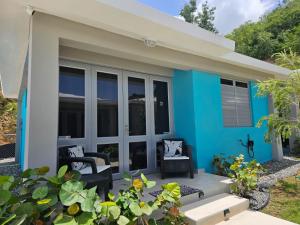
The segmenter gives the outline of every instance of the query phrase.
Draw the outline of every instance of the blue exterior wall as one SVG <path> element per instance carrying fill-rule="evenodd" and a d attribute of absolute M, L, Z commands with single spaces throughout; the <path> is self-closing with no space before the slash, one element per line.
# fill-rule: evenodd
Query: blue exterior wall
<path fill-rule="evenodd" d="M 27 91 L 26 89 L 23 93 L 21 103 L 21 135 L 20 144 L 20 148 L 19 153 L 20 151 L 20 157 L 19 161 L 21 169 L 22 170 L 24 169 L 25 151 L 26 130 L 26 126 L 27 108 Z"/>
<path fill-rule="evenodd" d="M 221 85 L 219 75 L 198 71 L 184 71 L 176 70 L 174 73 L 173 83 L 174 117 L 176 136 L 185 138 L 187 142 L 193 146 L 194 151 L 194 160 L 197 168 L 203 168 L 207 171 L 211 171 L 212 167 L 211 162 L 214 155 L 222 153 L 228 156 L 233 155 L 244 154 L 247 160 L 250 160 L 247 153 L 247 149 L 240 144 L 239 140 L 247 141 L 247 135 L 249 134 L 254 143 L 255 158 L 260 162 L 264 162 L 272 159 L 272 145 L 264 142 L 264 134 L 266 131 L 266 127 L 256 128 L 256 124 L 261 117 L 268 114 L 268 101 L 267 97 L 256 97 L 256 86 L 254 81 L 250 82 L 250 97 L 252 113 L 252 126 L 248 127 L 228 128 L 223 126 Z"/>

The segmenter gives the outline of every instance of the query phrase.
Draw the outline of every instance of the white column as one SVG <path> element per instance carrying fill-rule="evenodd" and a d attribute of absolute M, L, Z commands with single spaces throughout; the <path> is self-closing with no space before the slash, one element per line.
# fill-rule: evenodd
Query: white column
<path fill-rule="evenodd" d="M 27 162 L 24 168 L 28 167 L 32 168 L 46 165 L 50 167 L 50 174 L 56 173 L 57 153 L 58 114 L 58 91 L 59 79 L 58 72 L 59 42 L 58 38 L 52 30 L 46 26 L 43 26 L 44 19 L 39 13 L 35 13 L 32 22 L 32 28 L 30 45 L 29 50 L 29 63 L 28 86 L 28 108 L 27 121 L 26 144 Z"/>
<path fill-rule="evenodd" d="M 275 137 L 277 138 L 273 138 L 272 145 L 272 159 L 277 161 L 281 161 L 283 158 L 283 153 L 281 137 Z M 269 100 L 269 113 L 273 113 L 275 109 L 274 108 L 273 100 L 271 96 L 270 96 L 268 100 Z"/>
<path fill-rule="evenodd" d="M 291 118 L 296 120 L 299 114 L 299 104 L 295 105 L 292 105 L 291 108 Z M 294 146 L 294 143 L 297 138 L 299 135 L 299 134 L 295 132 L 294 131 L 292 135 L 289 139 L 289 144 L 290 150 L 293 150 Z"/>

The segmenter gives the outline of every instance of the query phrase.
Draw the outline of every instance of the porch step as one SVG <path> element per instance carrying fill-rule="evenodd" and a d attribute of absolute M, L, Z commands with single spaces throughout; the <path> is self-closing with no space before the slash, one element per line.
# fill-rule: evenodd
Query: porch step
<path fill-rule="evenodd" d="M 255 224 L 268 225 L 296 225 L 296 224 L 291 222 L 280 219 L 263 213 L 256 211 L 247 210 L 239 214 L 232 217 L 226 221 L 222 221 L 216 225 L 251 225 Z"/>
<path fill-rule="evenodd" d="M 186 217 L 187 222 L 191 225 L 214 225 L 239 213 L 248 209 L 249 207 L 249 200 L 242 198 L 230 194 L 224 193 L 211 197 L 207 198 L 203 200 L 186 205 L 181 208 L 181 212 L 182 211 Z"/>

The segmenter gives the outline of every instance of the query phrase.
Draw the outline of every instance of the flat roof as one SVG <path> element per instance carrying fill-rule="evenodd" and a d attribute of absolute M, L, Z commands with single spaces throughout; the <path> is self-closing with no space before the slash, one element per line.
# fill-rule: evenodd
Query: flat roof
<path fill-rule="evenodd" d="M 133 0 L 53 0 L 49 1 L 33 0 L 2 0 L 1 5 L 3 7 L 0 16 L 0 26 L 1 30 L 0 43 L 0 74 L 3 85 L 3 91 L 6 97 L 16 97 L 17 90 L 20 86 L 20 78 L 22 75 L 28 44 L 28 38 L 29 16 L 26 12 L 25 7 L 29 5 L 37 11 L 56 16 L 76 22 L 109 31 L 118 34 L 139 40 L 149 39 L 155 41 L 157 45 L 179 51 L 234 65 L 239 67 L 248 68 L 259 71 L 278 76 L 287 76 L 291 71 L 287 69 L 243 55 L 234 52 L 235 42 L 217 34 L 205 30 L 193 24 L 190 24 Z"/>

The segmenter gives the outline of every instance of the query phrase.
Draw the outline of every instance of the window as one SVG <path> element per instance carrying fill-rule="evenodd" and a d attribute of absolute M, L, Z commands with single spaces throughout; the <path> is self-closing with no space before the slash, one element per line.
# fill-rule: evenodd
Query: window
<path fill-rule="evenodd" d="M 252 124 L 250 105 L 249 96 L 249 92 L 248 83 L 245 82 L 229 80 L 225 79 L 221 79 L 222 93 L 222 101 L 223 117 L 224 127 L 242 127 L 251 126 Z"/>
<path fill-rule="evenodd" d="M 155 134 L 162 134 L 169 133 L 169 118 L 168 97 L 168 84 L 167 82 L 159 81 L 153 81 L 153 88 L 154 102 L 154 106 L 155 130 Z"/>
<path fill-rule="evenodd" d="M 59 138 L 82 138 L 86 135 L 84 133 L 85 127 L 85 75 L 85 71 L 80 69 L 70 68 L 61 66 L 59 76 Z"/>

